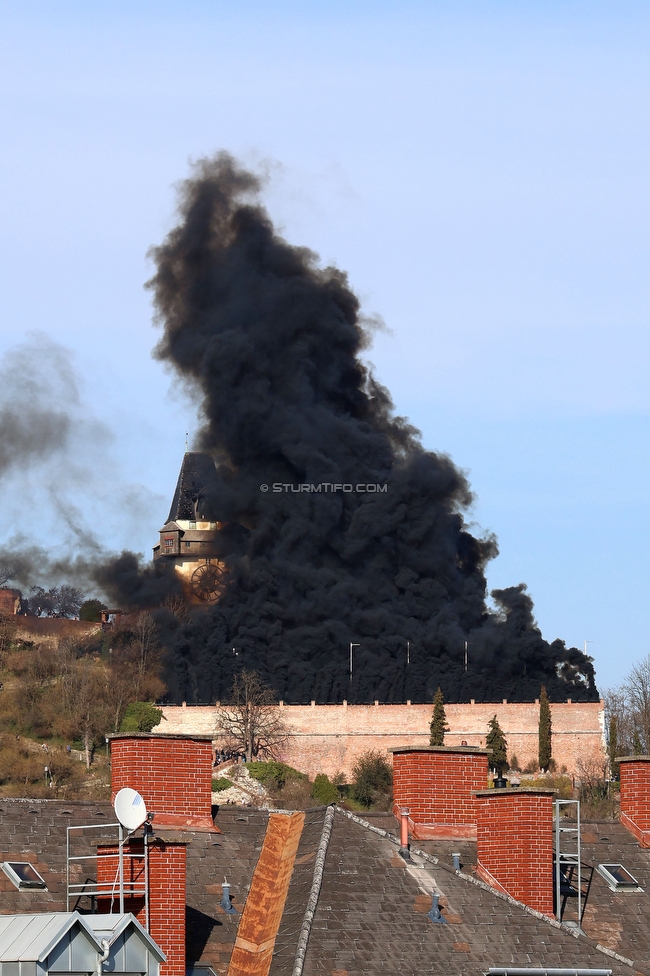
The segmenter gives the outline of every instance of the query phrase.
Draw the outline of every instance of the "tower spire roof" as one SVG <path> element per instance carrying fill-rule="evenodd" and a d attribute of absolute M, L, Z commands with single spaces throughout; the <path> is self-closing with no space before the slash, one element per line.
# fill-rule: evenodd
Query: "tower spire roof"
<path fill-rule="evenodd" d="M 168 518 L 167 523 L 179 520 L 194 520 L 203 513 L 203 504 L 207 488 L 215 479 L 215 467 L 213 459 L 209 454 L 197 452 L 185 452 Z"/>

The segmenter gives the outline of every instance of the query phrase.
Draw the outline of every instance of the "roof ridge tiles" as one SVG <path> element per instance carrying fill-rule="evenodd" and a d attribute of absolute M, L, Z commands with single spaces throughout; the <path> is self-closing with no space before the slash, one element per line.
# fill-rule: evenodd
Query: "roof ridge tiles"
<path fill-rule="evenodd" d="M 598 951 L 633 969 L 635 973 L 641 976 L 650 976 L 650 968 L 618 953 L 602 945 L 584 933 L 568 928 L 556 920 L 524 904 L 511 896 L 498 891 L 479 879 L 461 871 L 457 871 L 434 856 L 415 848 L 410 847 L 410 853 L 434 864 L 440 869 L 482 889 L 494 897 L 506 902 L 512 906 L 562 932 L 576 939 L 581 939 Z M 337 807 L 336 812 L 348 818 L 373 833 L 383 836 L 399 847 L 400 843 L 398 838 L 382 828 L 376 827 L 355 814 L 341 808 Z"/>

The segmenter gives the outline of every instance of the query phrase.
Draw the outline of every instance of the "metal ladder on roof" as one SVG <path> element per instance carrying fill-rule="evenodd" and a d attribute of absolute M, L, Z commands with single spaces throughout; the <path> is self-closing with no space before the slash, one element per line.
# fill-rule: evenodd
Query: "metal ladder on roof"
<path fill-rule="evenodd" d="M 581 929 L 582 913 L 581 833 L 580 828 L 580 800 L 573 800 L 555 799 L 554 803 L 555 811 L 555 913 L 557 921 L 562 922 L 562 897 L 573 893 L 573 871 L 577 868 L 577 928 Z M 562 817 L 563 810 L 571 805 L 575 807 L 575 826 L 561 826 L 568 821 Z M 562 886 L 563 878 L 565 882 L 565 888 L 563 893 Z"/>

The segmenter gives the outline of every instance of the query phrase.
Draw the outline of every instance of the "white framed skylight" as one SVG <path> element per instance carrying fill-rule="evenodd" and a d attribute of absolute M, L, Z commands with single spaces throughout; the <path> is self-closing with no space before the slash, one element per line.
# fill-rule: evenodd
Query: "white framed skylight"
<path fill-rule="evenodd" d="M 47 890 L 47 886 L 45 881 L 36 869 L 28 862 L 11 861 L 2 863 L 2 869 L 7 876 L 19 890 L 36 889 Z"/>
<path fill-rule="evenodd" d="M 602 876 L 613 891 L 622 892 L 641 892 L 643 890 L 637 881 L 625 867 L 619 863 L 611 863 L 607 864 L 598 864 L 597 869 L 598 873 Z"/>

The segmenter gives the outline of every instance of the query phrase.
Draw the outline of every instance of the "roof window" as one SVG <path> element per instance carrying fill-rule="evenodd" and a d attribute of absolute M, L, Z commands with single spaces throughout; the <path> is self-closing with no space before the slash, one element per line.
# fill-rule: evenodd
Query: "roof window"
<path fill-rule="evenodd" d="M 43 878 L 29 862 L 2 862 L 2 868 L 4 872 L 18 889 L 42 889 L 47 890 L 47 886 Z"/>
<path fill-rule="evenodd" d="M 637 881 L 621 863 L 615 864 L 600 864 L 596 867 L 598 872 L 605 880 L 613 891 L 643 891 Z"/>

